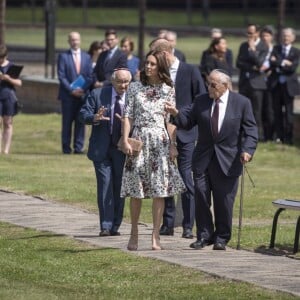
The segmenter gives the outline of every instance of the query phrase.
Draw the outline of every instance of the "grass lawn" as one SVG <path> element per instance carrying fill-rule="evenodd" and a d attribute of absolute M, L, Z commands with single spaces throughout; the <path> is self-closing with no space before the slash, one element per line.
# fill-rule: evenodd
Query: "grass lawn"
<path fill-rule="evenodd" d="M 281 293 L 256 287 L 250 284 L 226 280 L 207 275 L 188 268 L 151 259 L 143 258 L 125 253 L 118 250 L 106 248 L 99 248 L 64 237 L 46 232 L 39 232 L 14 226 L 0 222 L 0 299 L 4 300 L 19 299 L 29 300 L 52 299 L 163 299 L 221 299 L 277 299 L 285 300 L 298 298 L 285 293 Z"/>

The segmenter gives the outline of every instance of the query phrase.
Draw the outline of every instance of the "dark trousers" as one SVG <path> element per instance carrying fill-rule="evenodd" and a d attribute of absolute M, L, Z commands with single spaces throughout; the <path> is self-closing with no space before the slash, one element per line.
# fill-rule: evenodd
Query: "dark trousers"
<path fill-rule="evenodd" d="M 71 147 L 72 133 L 72 128 L 74 130 L 73 138 L 73 146 L 74 152 L 80 152 L 83 150 L 85 134 L 85 125 L 81 122 L 78 119 L 79 112 L 83 104 L 82 100 L 75 98 L 69 98 L 61 100 L 62 114 L 62 149 L 63 153 L 71 153 L 72 151 Z M 74 123 L 74 129 L 72 127 Z"/>
<path fill-rule="evenodd" d="M 294 97 L 291 97 L 288 93 L 286 83 L 282 84 L 278 84 L 273 91 L 274 105 L 274 110 L 275 118 L 274 123 L 275 127 L 276 135 L 283 143 L 289 144 L 293 144 L 293 103 Z"/>
<path fill-rule="evenodd" d="M 100 230 L 118 231 L 122 221 L 123 216 L 124 204 L 124 198 L 121 198 L 120 195 L 122 176 L 125 159 L 125 155 L 114 146 L 111 146 L 107 156 L 102 162 L 93 161 L 96 175 L 97 183 L 97 196 L 99 213 L 100 221 Z"/>
<path fill-rule="evenodd" d="M 227 177 L 222 171 L 215 155 L 208 167 L 207 171 L 204 173 L 200 173 L 194 172 L 195 192 L 195 215 L 197 231 L 197 239 L 199 240 L 202 238 L 214 242 L 226 243 L 231 239 L 233 206 L 238 187 L 238 177 Z M 211 195 L 213 198 L 213 202 L 215 223 L 213 223 L 213 218 L 211 210 Z"/>
<path fill-rule="evenodd" d="M 194 190 L 192 174 L 192 154 L 194 150 L 195 146 L 195 142 L 189 143 L 183 143 L 177 140 L 178 144 L 177 147 L 178 151 L 178 155 L 177 162 L 179 171 L 187 189 L 187 191 L 181 194 L 182 207 L 183 213 L 182 227 L 186 229 L 192 229 L 194 224 L 194 213 L 195 209 L 194 194 Z M 167 226 L 169 229 L 174 227 L 176 211 L 174 197 L 169 197 L 165 199 L 165 207 L 163 217 L 163 226 Z"/>
<path fill-rule="evenodd" d="M 270 90 L 266 90 L 265 92 L 264 90 L 264 95 L 262 111 L 263 112 L 262 117 L 263 128 L 264 134 L 264 140 L 266 141 L 270 141 L 274 140 L 274 116 L 273 99 L 272 94 Z"/>
<path fill-rule="evenodd" d="M 239 88 L 239 93 L 249 98 L 251 102 L 252 106 L 253 112 L 258 129 L 259 135 L 259 140 L 264 140 L 263 125 L 262 119 L 263 111 L 264 90 L 254 89 L 249 84 Z"/>

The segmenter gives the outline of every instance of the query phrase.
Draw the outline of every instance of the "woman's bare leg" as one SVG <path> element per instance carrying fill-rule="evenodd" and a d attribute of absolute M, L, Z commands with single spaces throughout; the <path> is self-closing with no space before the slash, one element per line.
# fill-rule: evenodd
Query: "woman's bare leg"
<path fill-rule="evenodd" d="M 152 243 L 152 250 L 161 250 L 160 239 L 159 232 L 163 214 L 164 208 L 165 203 L 164 198 L 154 198 L 153 201 L 152 210 L 153 220 L 153 224 Z"/>
<path fill-rule="evenodd" d="M 13 120 L 12 116 L 4 116 L 3 119 L 3 124 L 2 141 L 3 153 L 6 154 L 8 154 L 10 150 L 11 143 L 13 131 Z"/>
<path fill-rule="evenodd" d="M 130 201 L 130 205 L 131 225 L 131 233 L 127 248 L 128 250 L 132 251 L 136 251 L 138 247 L 138 224 L 141 208 L 141 199 L 131 198 Z"/>

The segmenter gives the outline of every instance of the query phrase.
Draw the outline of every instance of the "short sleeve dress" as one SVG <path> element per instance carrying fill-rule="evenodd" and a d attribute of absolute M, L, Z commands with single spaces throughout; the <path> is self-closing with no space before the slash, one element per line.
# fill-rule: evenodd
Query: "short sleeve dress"
<path fill-rule="evenodd" d="M 165 123 L 169 117 L 165 112 L 164 107 L 166 100 L 175 103 L 175 93 L 174 88 L 165 84 L 151 85 L 144 86 L 139 82 L 132 82 L 127 93 L 127 107 L 126 105 L 124 116 L 133 120 L 133 128 L 132 137 L 141 140 L 144 144 L 139 156 L 127 156 L 124 167 L 122 180 L 121 197 L 148 198 L 154 198 L 171 196 L 185 191 L 185 186 L 175 163 L 171 161 L 169 156 L 170 142 L 168 134 L 166 130 Z"/>

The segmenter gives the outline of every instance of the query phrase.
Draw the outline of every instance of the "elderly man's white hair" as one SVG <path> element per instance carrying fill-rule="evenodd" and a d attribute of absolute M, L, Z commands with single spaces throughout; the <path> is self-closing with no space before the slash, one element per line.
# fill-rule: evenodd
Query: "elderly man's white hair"
<path fill-rule="evenodd" d="M 220 81 L 220 83 L 225 84 L 226 84 L 229 89 L 232 90 L 232 83 L 231 78 L 225 70 L 219 69 L 215 69 L 210 72 L 209 76 L 212 76 L 213 74 L 217 74 Z"/>
<path fill-rule="evenodd" d="M 287 33 L 292 35 L 295 40 L 296 36 L 296 32 L 293 28 L 289 27 L 286 27 L 288 28 L 284 28 L 282 31 L 282 34 Z"/>
<path fill-rule="evenodd" d="M 129 70 L 130 69 L 124 68 L 117 68 L 119 69 L 114 69 L 113 74 L 112 72 L 111 80 L 115 80 L 116 78 L 116 73 L 120 71 L 123 71 L 128 73 L 128 78 L 129 76 L 128 80 L 130 81 L 132 80 L 132 76 Z"/>

